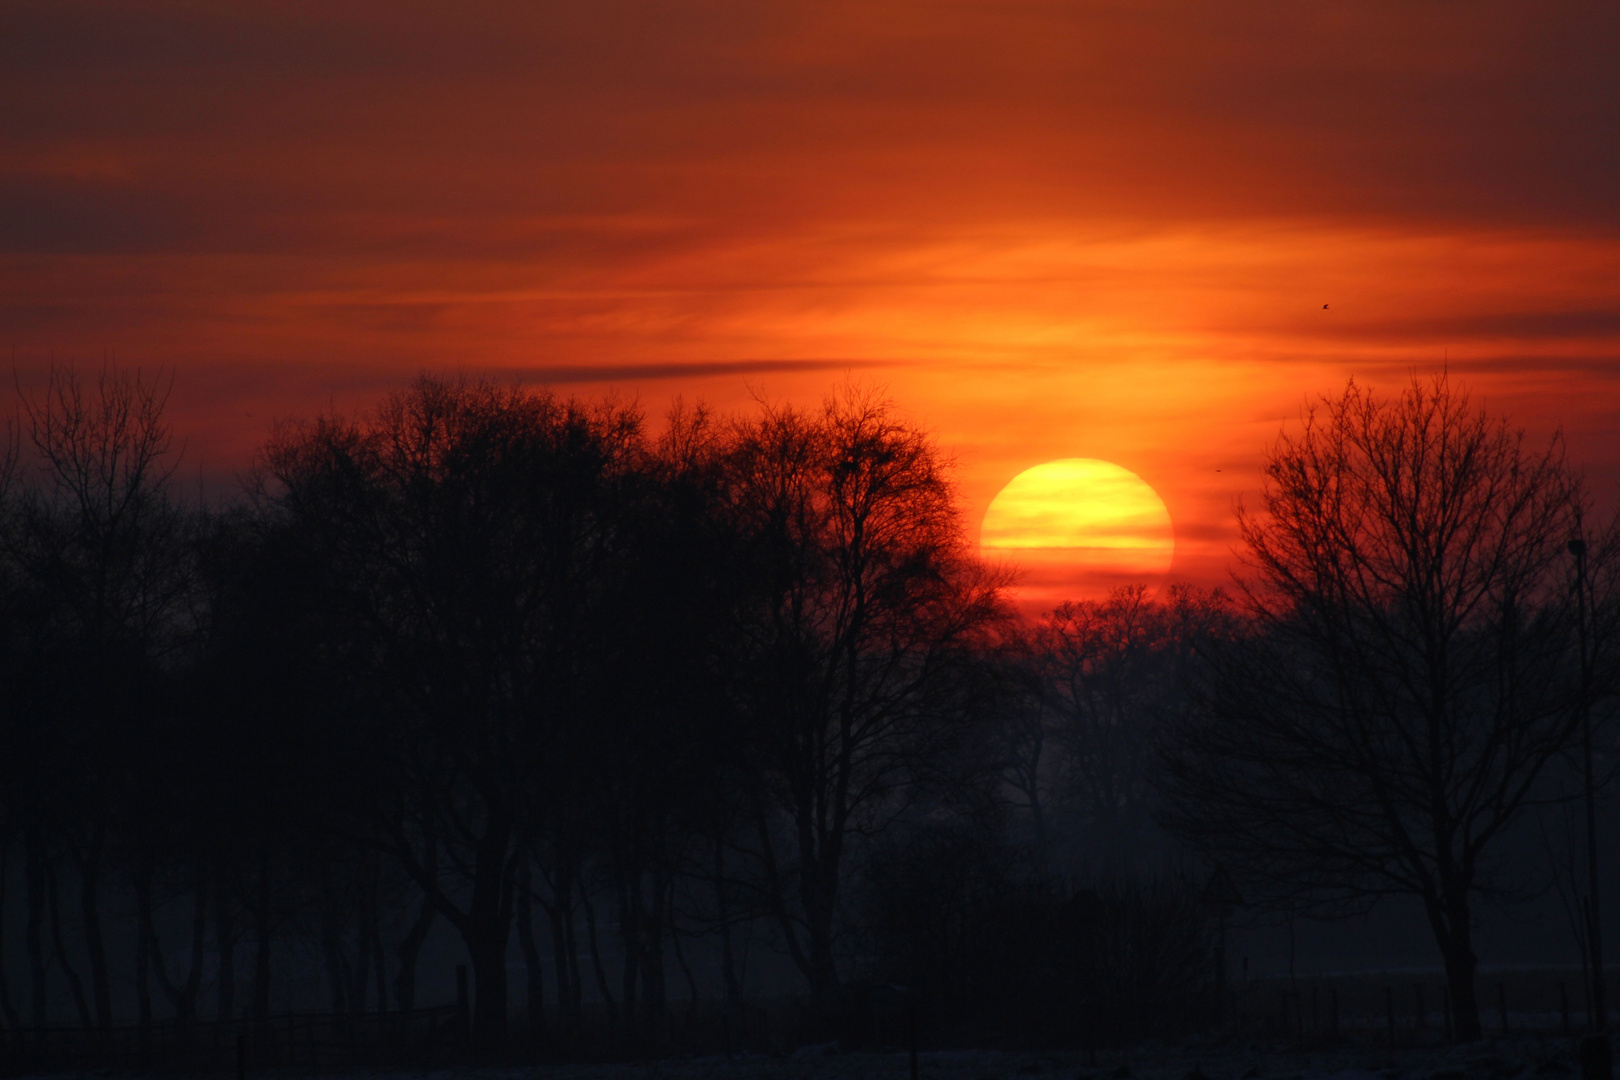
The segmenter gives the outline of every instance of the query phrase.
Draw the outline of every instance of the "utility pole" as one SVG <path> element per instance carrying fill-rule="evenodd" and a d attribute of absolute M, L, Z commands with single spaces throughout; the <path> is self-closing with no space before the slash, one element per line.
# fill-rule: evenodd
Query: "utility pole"
<path fill-rule="evenodd" d="M 1593 748 L 1589 706 L 1590 676 L 1587 617 L 1586 542 L 1578 536 L 1568 542 L 1567 548 L 1575 559 L 1580 666 L 1579 707 L 1584 760 L 1584 791 L 1589 900 L 1587 926 L 1591 974 L 1592 1030 L 1600 1032 L 1606 1030 L 1607 1018 L 1601 928 L 1601 915 L 1596 818 Z"/>

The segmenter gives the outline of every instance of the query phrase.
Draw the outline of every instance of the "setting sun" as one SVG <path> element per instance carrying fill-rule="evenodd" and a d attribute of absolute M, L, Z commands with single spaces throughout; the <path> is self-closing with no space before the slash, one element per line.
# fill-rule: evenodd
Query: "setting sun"
<path fill-rule="evenodd" d="M 1115 585 L 1139 582 L 1155 584 L 1169 571 L 1175 543 L 1168 511 L 1161 497 L 1135 473 L 1113 463 L 1091 458 L 1066 458 L 1037 465 L 1018 474 L 991 500 L 981 527 L 980 545 L 985 555 L 1011 563 L 1021 572 L 1015 597 L 1019 605 L 1046 610 L 1067 599 L 1095 599 Z"/>

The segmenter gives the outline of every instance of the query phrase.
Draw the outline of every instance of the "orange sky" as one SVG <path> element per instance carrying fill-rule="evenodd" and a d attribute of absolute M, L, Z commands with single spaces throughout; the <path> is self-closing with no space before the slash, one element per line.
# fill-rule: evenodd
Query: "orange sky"
<path fill-rule="evenodd" d="M 883 386 L 954 454 L 971 527 L 1001 484 L 1028 465 L 1063 456 L 1110 459 L 1143 476 L 1167 501 L 1177 532 L 1176 576 L 1215 583 L 1229 555 L 1232 499 L 1253 488 L 1260 451 L 1308 398 L 1355 376 L 1386 387 L 1443 364 L 1539 435 L 1559 423 L 1606 496 L 1620 470 L 1620 66 L 1611 63 L 1620 17 L 1613 3 L 1400 2 L 884 0 L 495 3 L 118 3 L 10 0 L 0 19 L 0 338 L 26 384 L 52 359 L 170 367 L 192 466 L 222 474 L 241 463 L 275 417 L 360 405 L 423 369 L 506 372 L 590 394 L 614 387 L 659 413 L 674 393 L 740 409 L 756 394 L 811 402 L 847 375 Z"/>

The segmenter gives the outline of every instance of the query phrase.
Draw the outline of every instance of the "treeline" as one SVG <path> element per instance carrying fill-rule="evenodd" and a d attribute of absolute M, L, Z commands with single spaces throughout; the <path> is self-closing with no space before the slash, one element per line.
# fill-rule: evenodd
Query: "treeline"
<path fill-rule="evenodd" d="M 937 450 L 880 399 L 846 392 L 817 412 L 769 407 L 746 419 L 677 411 L 657 439 L 634 410 L 493 384 L 424 379 L 360 418 L 331 417 L 279 427 L 233 502 L 204 509 L 179 498 L 160 385 L 113 371 L 90 383 L 60 370 L 28 408 L 7 479 L 3 539 L 4 859 L 20 876 L 27 987 L 0 982 L 0 1007 L 11 1027 L 48 1024 L 47 1004 L 64 982 L 86 1027 L 113 1023 L 115 986 L 132 987 L 139 1019 L 269 1013 L 289 941 L 317 958 L 334 1010 L 413 1006 L 418 952 L 437 922 L 459 935 L 473 974 L 476 1039 L 499 1046 L 520 1007 L 531 1035 L 577 1025 L 586 996 L 599 997 L 625 1033 L 656 1032 L 671 988 L 742 1001 L 741 930 L 786 953 L 818 1007 L 835 1014 L 859 978 L 975 985 L 1016 958 L 921 938 L 927 901 L 949 922 L 966 914 L 909 874 L 955 873 L 962 902 L 981 905 L 971 937 L 1002 932 L 1011 896 L 1053 911 L 1071 899 L 1013 834 L 1005 777 L 1069 761 L 1100 818 L 1145 822 L 1144 794 L 1106 770 L 1138 773 L 1146 741 L 1128 717 L 1073 702 L 1067 754 L 1026 744 L 1039 676 L 1000 596 L 1004 578 L 974 557 Z M 695 943 L 717 963 L 721 986 L 701 987 L 687 955 Z M 1021 783 L 1041 840 L 1053 794 Z M 513 939 L 529 974 L 520 994 L 506 984 Z M 1052 633 L 1078 642 L 1075 608 Z"/>
<path fill-rule="evenodd" d="M 877 397 L 845 391 L 817 410 L 767 406 L 744 418 L 677 409 L 656 438 L 633 408 L 488 383 L 424 378 L 367 413 L 279 426 L 233 500 L 211 508 L 180 498 L 161 384 L 114 370 L 88 381 L 62 370 L 24 408 L 0 512 L 0 901 L 13 901 L 24 956 L 0 961 L 0 1013 L 11 1029 L 45 1025 L 63 985 L 83 1026 L 107 1028 L 130 996 L 138 1018 L 267 1015 L 286 981 L 316 966 L 335 1012 L 414 1006 L 419 952 L 436 928 L 459 937 L 473 975 L 473 1037 L 485 1049 L 505 1045 L 512 1018 L 539 1044 L 579 1028 L 586 999 L 600 999 L 623 1039 L 655 1044 L 672 994 L 743 1003 L 745 942 L 763 938 L 798 971 L 812 1007 L 834 1025 L 898 984 L 956 1030 L 1107 1040 L 1172 1029 L 1208 1011 L 1229 895 L 1207 885 L 1212 867 L 1230 867 L 1252 906 L 1323 911 L 1406 890 L 1431 902 L 1448 968 L 1466 969 L 1468 901 L 1493 886 L 1481 869 L 1524 807 L 1554 794 L 1612 686 L 1612 550 L 1594 539 L 1590 574 L 1555 558 L 1584 504 L 1559 462 L 1527 477 L 1535 529 L 1470 487 L 1506 569 L 1404 593 L 1398 576 L 1345 578 L 1341 521 L 1308 537 L 1281 501 L 1245 524 L 1262 573 L 1236 599 L 1179 587 L 1157 602 L 1139 588 L 1023 622 L 1004 603 L 1005 574 L 980 562 L 963 532 L 945 463 L 925 435 Z M 1427 671 L 1443 702 L 1405 700 L 1426 633 L 1474 666 Z M 1423 726 L 1439 739 L 1440 803 L 1412 789 L 1424 776 L 1396 745 Z M 1279 443 L 1268 491 L 1305 479 Z M 1382 503 L 1346 509 L 1375 540 Z M 525 985 L 507 985 L 514 954 Z"/>

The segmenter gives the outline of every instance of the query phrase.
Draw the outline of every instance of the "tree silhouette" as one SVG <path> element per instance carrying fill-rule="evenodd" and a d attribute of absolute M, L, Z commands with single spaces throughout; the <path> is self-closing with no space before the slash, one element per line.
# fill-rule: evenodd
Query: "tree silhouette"
<path fill-rule="evenodd" d="M 1109 881 L 1144 843 L 1148 810 L 1240 881 L 1251 905 L 1330 914 L 1407 893 L 1424 903 L 1452 981 L 1460 1034 L 1478 1031 L 1468 920 L 1479 900 L 1528 884 L 1510 832 L 1522 807 L 1566 796 L 1583 714 L 1600 720 L 1620 678 L 1620 525 L 1599 530 L 1557 442 L 1539 454 L 1440 380 L 1387 402 L 1352 387 L 1273 448 L 1263 510 L 1242 518 L 1251 572 L 1237 602 L 1179 587 L 1158 601 L 1136 588 L 1017 627 L 962 532 L 945 459 L 883 399 L 845 390 L 814 411 L 768 406 L 743 419 L 678 409 L 655 440 L 634 410 L 507 386 L 425 378 L 366 413 L 280 427 L 241 501 L 194 507 L 172 494 L 163 383 L 107 369 L 98 381 L 61 371 L 26 405 L 20 454 L 0 448 L 0 904 L 12 903 L 9 967 L 0 956 L 0 1020 L 9 1029 L 60 1023 L 65 1004 L 101 1050 L 126 999 L 157 1053 L 166 1017 L 203 1052 L 194 1022 L 326 1001 L 351 1032 L 374 1001 L 410 1008 L 434 926 L 458 934 L 474 972 L 474 1046 L 493 1051 L 507 1041 L 509 953 L 526 965 L 528 1053 L 565 1054 L 591 1045 L 586 982 L 601 996 L 616 1046 L 658 1053 L 674 1035 L 668 998 L 709 994 L 696 942 L 706 941 L 734 1033 L 750 943 L 784 951 L 839 1036 L 871 1037 L 890 982 L 919 985 L 940 1023 L 1039 1039 L 1073 1039 L 1075 1015 L 1091 1016 L 1090 1037 L 1134 1037 L 1199 1021 L 1216 936 L 1200 877 Z M 1057 862 L 1044 831 L 1108 860 Z"/>
<path fill-rule="evenodd" d="M 922 432 L 900 421 L 887 401 L 848 391 L 829 400 L 818 415 L 772 407 L 737 430 L 728 463 L 729 505 L 744 546 L 739 569 L 748 582 L 738 641 L 748 662 L 738 665 L 743 706 L 750 728 L 757 845 L 766 891 L 790 955 L 822 1003 L 838 982 L 835 947 L 840 895 L 851 843 L 882 829 L 904 804 L 931 760 L 955 743 L 967 718 L 985 633 L 1002 615 L 996 581 L 975 559 L 964 540 L 942 460 Z"/>
<path fill-rule="evenodd" d="M 271 1010 L 274 945 L 313 904 L 322 884 L 363 858 L 374 858 L 368 819 L 379 786 L 391 775 L 364 697 L 347 666 L 351 653 L 343 625 L 330 618 L 315 570 L 305 562 L 311 554 L 282 517 L 243 506 L 213 516 L 199 547 L 206 617 L 195 660 L 182 679 L 185 746 L 207 829 L 201 837 L 220 875 L 216 886 L 216 936 L 220 1015 L 230 1011 L 235 935 L 254 943 L 248 979 L 251 1015 L 263 1021 Z"/>
<path fill-rule="evenodd" d="M 40 903 L 48 904 L 53 936 L 60 937 L 61 917 L 56 858 L 65 854 L 79 885 L 78 907 L 90 977 L 90 994 L 60 946 L 55 949 L 81 1016 L 103 1028 L 111 1023 L 111 991 L 102 910 L 108 853 L 121 838 L 113 834 L 139 821 L 129 770 L 155 720 L 156 685 L 192 634 L 193 518 L 168 491 L 174 465 L 170 429 L 163 415 L 168 387 L 156 380 L 106 367 L 89 383 L 70 368 L 53 368 L 42 394 L 23 396 L 32 457 L 3 546 L 20 586 L 12 609 L 23 623 L 21 669 L 11 687 L 21 698 L 12 711 L 36 787 L 23 796 L 23 825 L 31 908 L 28 936 L 37 1023 L 42 1022 L 44 1003 Z"/>
<path fill-rule="evenodd" d="M 1066 602 L 1039 620 L 1022 648 L 1035 699 L 1023 724 L 1007 727 L 1020 737 L 1009 748 L 1009 776 L 1044 838 L 1050 802 L 1078 832 L 1079 854 L 1093 871 L 1132 875 L 1155 840 L 1151 822 L 1156 796 L 1151 784 L 1153 732 L 1188 706 L 1182 674 L 1191 645 L 1223 619 L 1224 596 L 1183 585 L 1171 586 L 1163 603 L 1153 599 L 1143 585 L 1116 587 L 1105 600 Z"/>
<path fill-rule="evenodd" d="M 368 678 L 397 781 L 395 806 L 381 817 L 382 841 L 466 944 L 475 980 L 474 1038 L 487 1049 L 505 1042 L 507 1021 L 506 955 L 514 909 L 513 880 L 549 777 L 566 765 L 554 755 L 561 732 L 591 720 L 581 690 L 593 662 L 603 580 L 616 556 L 619 485 L 640 464 L 639 420 L 621 408 L 594 409 L 517 388 L 423 378 L 362 421 L 332 419 L 285 429 L 266 452 L 273 501 L 311 548 L 335 616 L 351 628 L 349 665 Z"/>
<path fill-rule="evenodd" d="M 27 700 L 20 690 L 25 670 L 23 621 L 18 618 L 19 600 L 27 583 L 11 558 L 0 558 L 0 926 L 3 922 L 10 893 L 11 856 L 17 822 L 26 810 L 27 779 L 32 762 L 28 756 Z M 14 542 L 16 523 L 14 494 L 20 448 L 16 428 L 8 422 L 0 446 L 0 537 L 5 537 L 7 549 Z M 12 1030 L 21 1027 L 22 1018 L 12 991 L 3 946 L 0 940 L 0 1017 Z"/>
<path fill-rule="evenodd" d="M 640 1038 L 654 1038 L 666 1006 L 666 963 L 671 953 L 688 978 L 677 915 L 677 893 L 681 878 L 706 861 L 713 825 L 733 800 L 740 736 L 738 710 L 729 686 L 732 617 L 739 590 L 729 577 L 738 543 L 719 507 L 724 475 L 714 429 L 701 413 L 672 416 L 669 433 L 654 447 L 621 519 L 624 549 L 621 571 L 608 582 L 606 610 L 622 613 L 603 629 L 602 681 L 591 691 L 598 705 L 587 774 L 596 784 L 587 802 L 599 823 L 599 869 L 612 897 L 625 956 L 618 999 Z"/>
<path fill-rule="evenodd" d="M 1168 803 L 1164 823 L 1242 879 L 1248 902 L 1323 913 L 1363 907 L 1386 895 L 1419 897 L 1444 961 L 1458 1038 L 1480 1037 L 1472 927 L 1475 897 L 1496 894 L 1513 884 L 1495 855 L 1519 813 L 1545 790 L 1549 766 L 1573 744 L 1580 701 L 1573 567 L 1564 548 L 1581 504 L 1579 483 L 1564 461 L 1561 439 L 1536 452 L 1502 419 L 1491 419 L 1443 376 L 1385 400 L 1354 384 L 1307 415 L 1301 434 L 1280 436 L 1266 462 L 1263 512 L 1239 512 L 1248 570 L 1240 599 L 1251 621 L 1245 633 L 1206 644 L 1200 708 L 1167 729 L 1161 741 Z"/>

